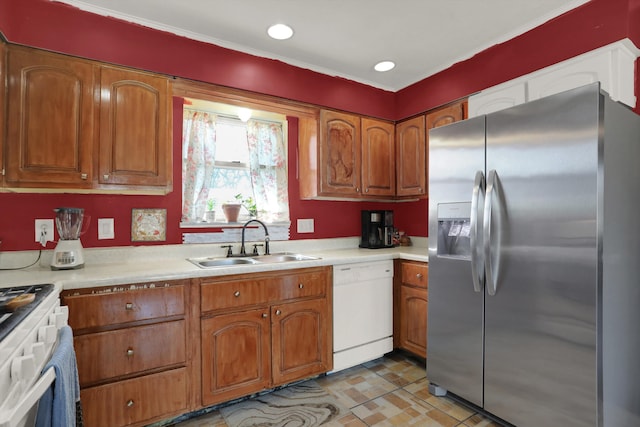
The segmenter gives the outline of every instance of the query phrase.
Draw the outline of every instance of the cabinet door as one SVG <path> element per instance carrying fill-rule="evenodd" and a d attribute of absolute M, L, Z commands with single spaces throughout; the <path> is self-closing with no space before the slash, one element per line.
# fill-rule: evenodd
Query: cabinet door
<path fill-rule="evenodd" d="M 358 116 L 330 111 L 322 110 L 320 120 L 320 135 L 319 164 L 321 169 L 320 176 L 320 196 L 359 196 L 361 191 L 361 180 L 360 176 L 361 166 L 361 153 L 360 120 Z"/>
<path fill-rule="evenodd" d="M 396 158 L 397 196 L 422 196 L 426 194 L 427 182 L 426 166 L 427 168 L 426 154 L 425 131 L 425 116 L 419 116 L 402 122 L 396 125 Z"/>
<path fill-rule="evenodd" d="M 166 78 L 123 69 L 103 67 L 101 71 L 100 134 L 99 183 L 107 187 L 111 185 L 171 186 L 171 127 L 168 82 Z"/>
<path fill-rule="evenodd" d="M 400 320 L 400 347 L 426 359 L 427 345 L 427 315 L 428 303 L 427 290 L 403 285 L 400 290 L 401 311 Z"/>
<path fill-rule="evenodd" d="M 428 141 L 428 131 L 431 129 L 450 124 L 464 119 L 465 102 L 461 102 L 433 110 L 427 113 L 426 118 L 427 139 Z"/>
<path fill-rule="evenodd" d="M 268 387 L 270 383 L 270 324 L 268 307 L 259 309 L 201 319 L 202 357 L 202 401 L 205 406 L 229 400 L 256 392 Z"/>
<path fill-rule="evenodd" d="M 8 84 L 6 158 L 6 182 L 8 186 L 25 187 L 48 187 L 91 188 L 93 171 L 92 167 L 94 134 L 94 91 L 95 85 L 94 66 L 86 61 L 51 53 L 11 46 L 8 53 Z"/>
<path fill-rule="evenodd" d="M 391 123 L 373 119 L 361 118 L 362 138 L 362 196 L 395 196 L 396 181 L 395 172 L 395 126 Z"/>
<path fill-rule="evenodd" d="M 274 385 L 279 385 L 330 370 L 332 362 L 331 325 L 327 300 L 323 298 L 273 306 L 271 310 L 272 320 L 272 373 Z"/>

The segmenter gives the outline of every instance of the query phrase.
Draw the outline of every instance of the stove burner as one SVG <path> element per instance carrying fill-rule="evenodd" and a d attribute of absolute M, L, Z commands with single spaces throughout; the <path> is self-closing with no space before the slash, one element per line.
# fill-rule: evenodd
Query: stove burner
<path fill-rule="evenodd" d="M 30 312 L 38 306 L 44 297 L 51 293 L 54 288 L 54 284 L 40 284 L 6 288 L 0 288 L 0 341 L 6 337 Z M 20 306 L 12 310 L 6 305 L 16 297 L 25 294 L 35 294 L 35 299 L 31 302 L 25 305 Z"/>

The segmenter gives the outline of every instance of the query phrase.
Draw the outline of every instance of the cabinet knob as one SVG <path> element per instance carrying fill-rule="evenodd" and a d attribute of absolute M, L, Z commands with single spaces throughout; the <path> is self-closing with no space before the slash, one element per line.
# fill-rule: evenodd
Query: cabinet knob
<path fill-rule="evenodd" d="M 417 273 L 416 276 L 419 280 L 420 279 L 424 276 L 420 273 Z"/>
<path fill-rule="evenodd" d="M 275 315 L 281 315 L 281 312 L 278 308 L 275 313 L 277 314 Z"/>
<path fill-rule="evenodd" d="M 267 318 L 268 316 L 268 314 L 267 313 L 263 313 L 262 316 L 263 318 Z"/>
<path fill-rule="evenodd" d="M 89 176 L 85 173 L 82 173 L 80 177 L 81 177 L 82 180 L 86 180 L 88 177 Z"/>
<path fill-rule="evenodd" d="M 109 176 L 108 174 L 104 174 L 103 177 L 104 180 L 109 180 Z"/>
<path fill-rule="evenodd" d="M 125 308 L 125 309 L 130 311 L 133 310 L 133 303 L 126 303 Z"/>
<path fill-rule="evenodd" d="M 129 348 L 128 350 L 127 348 L 126 354 L 129 358 L 130 357 L 134 355 L 134 350 L 131 348 Z"/>
<path fill-rule="evenodd" d="M 303 289 L 304 288 L 304 284 L 300 283 L 299 282 L 299 286 L 298 284 L 299 289 Z"/>
<path fill-rule="evenodd" d="M 126 407 L 130 407 L 134 406 L 134 401 L 130 399 L 131 400 L 128 400 L 126 404 L 128 406 Z"/>
<path fill-rule="evenodd" d="M 369 192 L 369 188 L 366 188 L 365 191 L 365 193 L 368 193 Z"/>
<path fill-rule="evenodd" d="M 234 294 L 235 297 L 239 297 L 240 295 L 240 291 L 235 291 Z"/>
<path fill-rule="evenodd" d="M 356 187 L 355 191 L 358 192 L 360 192 L 360 188 L 358 187 Z"/>

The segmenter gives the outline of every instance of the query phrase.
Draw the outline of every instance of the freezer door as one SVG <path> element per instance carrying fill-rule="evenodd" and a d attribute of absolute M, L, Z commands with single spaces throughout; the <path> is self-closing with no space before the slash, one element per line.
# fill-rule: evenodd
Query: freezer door
<path fill-rule="evenodd" d="M 430 382 L 444 388 L 481 407 L 483 398 L 482 384 L 483 362 L 483 305 L 482 270 L 472 269 L 471 225 L 477 225 L 481 218 L 472 221 L 472 211 L 482 212 L 482 192 L 476 192 L 475 204 L 473 192 L 476 176 L 482 181 L 485 164 L 485 129 L 484 116 L 431 130 L 429 140 L 429 291 L 427 375 Z M 474 274 L 479 278 L 474 289 Z"/>
<path fill-rule="evenodd" d="M 487 181 L 485 217 L 485 246 L 490 253 L 486 256 L 487 268 L 485 311 L 485 374 L 484 409 L 520 427 L 561 426 L 596 426 L 598 407 L 597 309 L 598 257 L 598 189 L 603 187 L 598 174 L 599 162 L 600 96 L 598 84 L 589 86 L 499 112 L 487 116 Z"/>

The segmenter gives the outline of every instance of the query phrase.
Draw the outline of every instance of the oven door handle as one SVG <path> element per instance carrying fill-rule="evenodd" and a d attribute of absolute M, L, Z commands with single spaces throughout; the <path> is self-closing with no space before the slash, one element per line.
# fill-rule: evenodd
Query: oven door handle
<path fill-rule="evenodd" d="M 5 427 L 16 426 L 39 401 L 42 396 L 54 381 L 56 377 L 54 368 L 50 367 L 43 375 L 42 374 L 36 383 L 29 389 L 15 407 L 13 411 L 9 414 L 7 418 L 0 420 L 0 427 Z"/>

